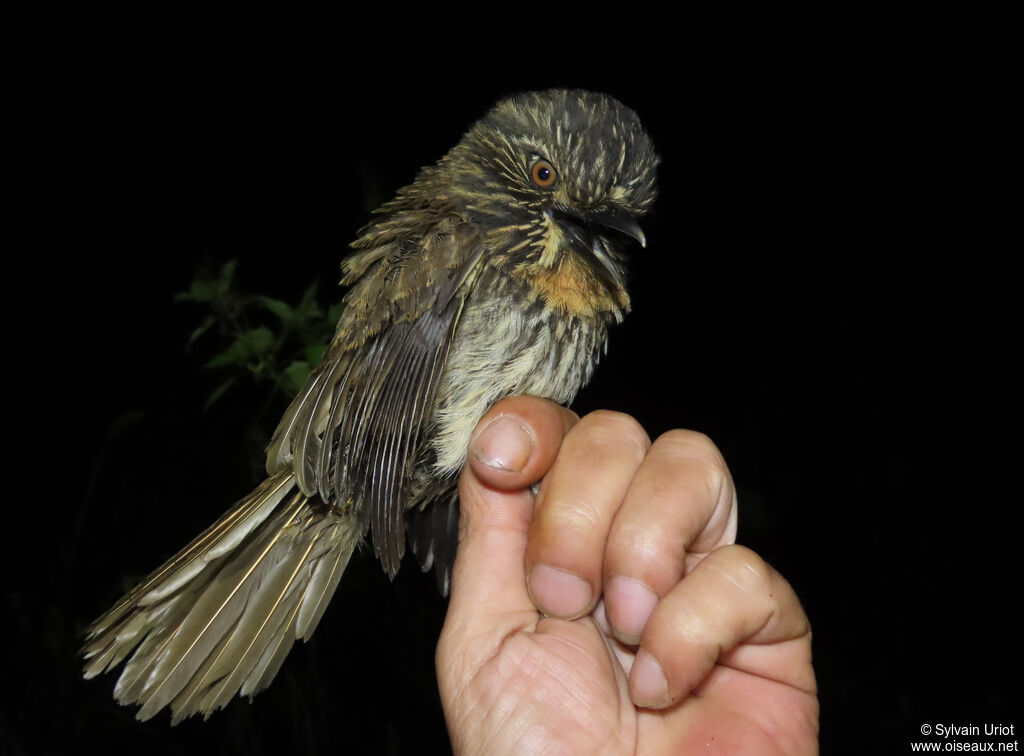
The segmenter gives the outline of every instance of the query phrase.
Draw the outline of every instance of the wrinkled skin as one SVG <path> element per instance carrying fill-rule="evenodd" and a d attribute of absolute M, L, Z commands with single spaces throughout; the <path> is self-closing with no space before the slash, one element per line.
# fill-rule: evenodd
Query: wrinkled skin
<path fill-rule="evenodd" d="M 818 706 L 808 621 L 790 585 L 753 551 L 734 544 L 737 519 L 735 488 L 722 455 L 707 437 L 690 431 L 670 431 L 652 442 L 636 421 L 621 413 L 595 412 L 581 419 L 553 403 L 529 397 L 517 397 L 498 403 L 477 425 L 460 487 L 462 516 L 450 607 L 437 652 L 439 687 L 456 754 L 635 754 L 685 753 L 804 754 L 817 752 Z M 528 486 L 543 477 L 536 498 Z"/>

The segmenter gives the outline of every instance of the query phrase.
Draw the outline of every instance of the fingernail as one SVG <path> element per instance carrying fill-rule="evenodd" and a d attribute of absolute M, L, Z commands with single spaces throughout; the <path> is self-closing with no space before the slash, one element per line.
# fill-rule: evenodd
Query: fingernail
<path fill-rule="evenodd" d="M 630 676 L 630 685 L 632 690 L 634 702 L 641 706 L 650 707 L 659 707 L 665 704 L 668 693 L 668 683 L 661 666 L 653 656 L 641 649 L 634 660 Z"/>
<path fill-rule="evenodd" d="M 628 644 L 637 644 L 645 626 L 658 600 L 657 596 L 644 584 L 637 580 L 623 576 L 615 576 L 608 581 L 605 587 L 605 597 L 610 624 L 614 629 L 616 637 L 621 641 Z"/>
<path fill-rule="evenodd" d="M 542 564 L 534 567 L 529 576 L 527 586 L 534 603 L 544 614 L 549 616 L 570 619 L 578 617 L 590 609 L 593 596 L 593 591 L 589 583 L 578 576 L 566 571 Z"/>
<path fill-rule="evenodd" d="M 524 469 L 533 450 L 535 441 L 532 432 L 520 421 L 515 417 L 500 415 L 488 423 L 471 442 L 470 449 L 475 458 L 484 464 L 494 469 L 518 472 Z"/>

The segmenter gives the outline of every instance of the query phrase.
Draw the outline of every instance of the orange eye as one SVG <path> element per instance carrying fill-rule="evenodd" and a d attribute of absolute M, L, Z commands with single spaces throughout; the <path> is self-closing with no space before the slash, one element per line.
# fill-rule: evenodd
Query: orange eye
<path fill-rule="evenodd" d="M 551 186 L 555 183 L 556 177 L 556 172 L 552 165 L 544 159 L 539 159 L 531 166 L 531 176 L 533 180 L 538 186 L 546 188 Z"/>

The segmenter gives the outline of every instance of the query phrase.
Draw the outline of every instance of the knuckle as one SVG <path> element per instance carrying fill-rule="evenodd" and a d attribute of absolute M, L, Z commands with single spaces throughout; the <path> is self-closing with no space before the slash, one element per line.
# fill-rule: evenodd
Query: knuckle
<path fill-rule="evenodd" d="M 735 544 L 721 548 L 711 555 L 719 558 L 715 561 L 722 562 L 718 568 L 728 574 L 732 580 L 742 587 L 748 590 L 766 589 L 771 582 L 772 570 L 767 563 L 755 552 L 747 547 Z"/>
<path fill-rule="evenodd" d="M 714 441 L 707 435 L 699 431 L 684 429 L 672 429 L 664 433 L 657 439 L 656 444 L 672 447 L 684 451 L 689 456 L 694 456 L 705 458 L 721 459 L 722 455 Z"/>
<path fill-rule="evenodd" d="M 662 434 L 654 443 L 655 449 L 678 459 L 685 459 L 700 465 L 705 490 L 713 501 L 717 501 L 730 485 L 731 476 L 723 457 L 715 445 L 707 435 L 695 431 L 676 429 Z"/>
<path fill-rule="evenodd" d="M 608 410 L 597 410 L 586 415 L 580 422 L 581 432 L 590 432 L 603 442 L 625 443 L 635 448 L 640 459 L 645 456 L 651 445 L 650 439 L 642 425 L 633 417 L 625 413 Z"/>
<path fill-rule="evenodd" d="M 575 532 L 579 535 L 592 534 L 601 523 L 603 519 L 600 507 L 589 501 L 578 499 L 570 501 L 564 501 L 549 510 L 552 517 L 552 524 L 560 530 L 567 530 Z"/>
<path fill-rule="evenodd" d="M 705 463 L 704 473 L 705 475 L 705 482 L 711 501 L 716 502 L 720 500 L 723 493 L 730 484 L 730 476 L 728 471 L 723 464 L 713 461 L 709 461 Z"/>

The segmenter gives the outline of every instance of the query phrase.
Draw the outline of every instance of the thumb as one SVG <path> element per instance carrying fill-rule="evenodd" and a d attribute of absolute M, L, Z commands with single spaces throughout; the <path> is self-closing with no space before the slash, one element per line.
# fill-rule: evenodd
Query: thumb
<path fill-rule="evenodd" d="M 485 414 L 474 430 L 459 488 L 461 512 L 458 549 L 452 576 L 451 598 L 438 655 L 440 659 L 448 645 L 467 662 L 466 653 L 493 654 L 493 647 L 468 649 L 467 645 L 489 646 L 488 637 L 497 645 L 511 631 L 537 621 L 537 612 L 526 590 L 524 559 L 533 506 L 530 485 L 540 480 L 552 466 L 565 433 L 579 420 L 574 413 L 550 401 L 521 395 L 501 401 Z"/>

